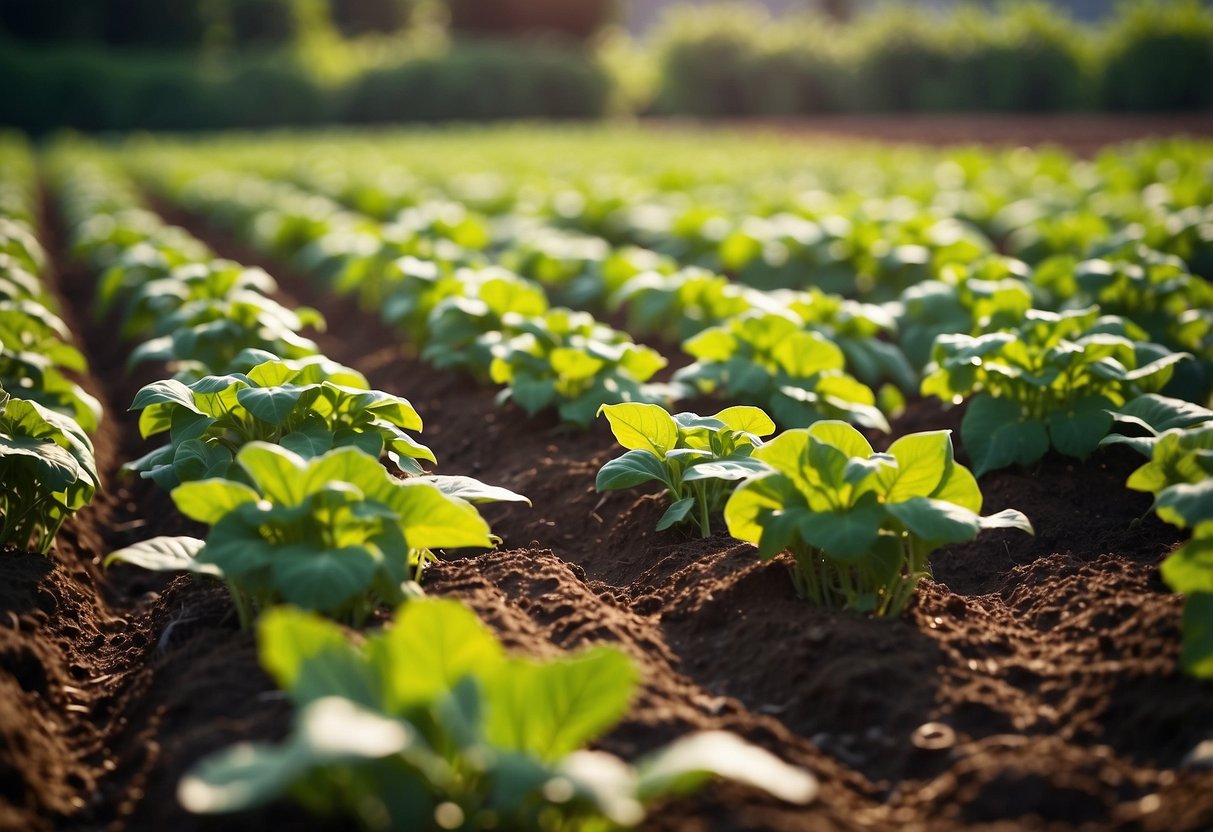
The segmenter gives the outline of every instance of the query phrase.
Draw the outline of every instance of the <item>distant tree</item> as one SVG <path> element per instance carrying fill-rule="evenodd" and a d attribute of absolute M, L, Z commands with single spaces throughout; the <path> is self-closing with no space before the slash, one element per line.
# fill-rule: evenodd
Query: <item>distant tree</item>
<path fill-rule="evenodd" d="M 857 10 L 857 0 L 816 0 L 815 4 L 821 14 L 839 23 L 849 23 L 854 17 Z"/>
<path fill-rule="evenodd" d="M 577 40 L 586 40 L 619 17 L 619 0 L 446 0 L 450 18 L 450 29 L 457 34 L 508 36 L 531 33 L 553 33 Z"/>
<path fill-rule="evenodd" d="M 331 18 L 333 23 L 341 33 L 347 36 L 354 36 L 371 32 L 391 33 L 406 27 L 410 21 L 412 9 L 410 0 L 330 0 Z"/>
<path fill-rule="evenodd" d="M 104 11 L 102 4 L 89 0 L 0 0 L 0 31 L 19 40 L 36 42 L 72 40 L 97 40 L 101 38 L 101 23 Z"/>
<path fill-rule="evenodd" d="M 261 46 L 282 44 L 291 41 L 297 34 L 296 8 L 293 0 L 229 0 L 226 13 L 229 36 L 234 44 L 244 46 L 250 45 Z"/>
<path fill-rule="evenodd" d="M 138 46 L 168 48 L 197 46 L 204 42 L 212 26 L 217 23 L 211 3 L 206 0 L 98 0 L 97 5 L 103 10 L 102 37 L 109 44 L 119 46 Z"/>

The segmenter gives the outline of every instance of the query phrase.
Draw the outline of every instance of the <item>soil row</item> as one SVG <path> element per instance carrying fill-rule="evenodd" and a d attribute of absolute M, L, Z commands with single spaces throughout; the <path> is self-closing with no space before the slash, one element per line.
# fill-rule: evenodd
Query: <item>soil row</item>
<path fill-rule="evenodd" d="M 1029 513 L 1038 535 L 994 534 L 938 553 L 917 602 L 894 622 L 812 609 L 795 597 L 783 563 L 760 564 L 752 550 L 719 532 L 706 541 L 652 530 L 664 507 L 654 494 L 593 491 L 594 474 L 618 450 L 602 425 L 582 433 L 493 404 L 493 392 L 457 374 L 434 371 L 407 354 L 399 335 L 343 300 L 323 295 L 281 263 L 269 263 L 191 218 L 158 205 L 167 220 L 186 226 L 222 256 L 266 268 L 284 287 L 280 301 L 319 307 L 331 330 L 316 336 L 325 355 L 363 371 L 375 387 L 408 397 L 427 422 L 422 439 L 436 452 L 443 473 L 466 474 L 528 494 L 535 508 L 497 507 L 487 513 L 503 547 L 440 564 L 428 573 L 427 592 L 456 596 L 473 606 L 512 648 L 540 656 L 602 640 L 618 642 L 638 660 L 646 681 L 628 719 L 602 742 L 605 748 L 629 756 L 696 728 L 727 728 L 814 772 L 822 779 L 822 798 L 808 809 L 793 809 L 737 787 L 719 787 L 656 812 L 652 828 L 675 830 L 934 829 L 1043 826 L 1179 830 L 1213 826 L 1213 773 L 1182 765 L 1192 747 L 1213 734 L 1209 689 L 1176 673 L 1180 601 L 1161 585 L 1156 567 L 1177 536 L 1148 513 L 1149 498 L 1123 488 L 1137 460 L 1124 450 L 1100 453 L 1084 464 L 1050 457 L 1034 472 L 999 472 L 982 478 L 989 511 L 1011 506 Z M 127 377 L 113 328 L 86 315 L 94 279 L 59 262 L 61 293 L 94 369 L 89 389 L 108 406 L 97 450 L 107 490 L 64 531 L 53 559 L 8 554 L 0 564 L 0 606 L 15 624 L 0 627 L 0 828 L 262 829 L 269 815 L 207 820 L 185 816 L 174 800 L 176 781 L 201 755 L 239 740 L 282 736 L 289 709 L 258 669 L 252 639 L 240 632 L 221 589 L 124 568 L 101 574 L 103 554 L 138 539 L 185 530 L 167 497 L 145 482 L 118 479 L 117 467 L 145 449 L 125 408 L 143 379 Z M 956 425 L 959 414 L 915 401 L 893 433 Z M 273 808 L 275 826 L 317 828 L 287 808 Z M 53 221 L 46 242 L 59 250 Z"/>

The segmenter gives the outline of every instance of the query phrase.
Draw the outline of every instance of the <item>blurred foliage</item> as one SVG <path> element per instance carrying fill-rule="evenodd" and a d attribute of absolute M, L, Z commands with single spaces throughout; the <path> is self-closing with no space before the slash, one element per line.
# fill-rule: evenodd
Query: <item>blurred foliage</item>
<path fill-rule="evenodd" d="M 808 13 L 775 19 L 753 3 L 674 7 L 651 38 L 658 82 L 649 95 L 651 109 L 658 113 L 706 116 L 784 115 L 847 111 L 1054 111 L 1083 109 L 1176 110 L 1209 108 L 1213 102 L 1213 14 L 1193 0 L 1123 3 L 1107 31 L 1078 24 L 1050 3 L 1028 0 L 989 7 L 965 3 L 950 13 L 929 13 L 907 4 L 887 4 L 842 26 L 832 15 Z"/>
<path fill-rule="evenodd" d="M 1139 2 L 1119 18 L 1110 35 L 1102 78 L 1101 101 L 1109 109 L 1147 111 L 1154 110 L 1213 109 L 1213 14 L 1194 3 L 1164 4 Z"/>
<path fill-rule="evenodd" d="M 457 35 L 553 34 L 581 41 L 587 40 L 604 27 L 619 17 L 619 0 L 445 0 L 452 32 Z"/>
<path fill-rule="evenodd" d="M 162 48 L 200 48 L 217 45 L 283 45 L 307 34 L 309 29 L 330 27 L 348 36 L 399 31 L 409 24 L 414 0 L 35 0 L 6 0 L 0 3 L 0 31 L 27 42 L 90 42 L 115 46 L 140 46 Z"/>
<path fill-rule="evenodd" d="M 482 120 L 517 118 L 593 118 L 604 114 L 610 92 L 610 82 L 604 71 L 578 50 L 537 42 L 523 50 L 513 43 L 480 42 L 454 45 L 448 52 L 373 68 L 354 78 L 341 96 L 343 120 L 353 123 L 473 119 Z"/>
<path fill-rule="evenodd" d="M 339 82 L 319 72 L 306 51 L 253 53 L 236 61 L 210 62 L 154 54 L 126 55 L 119 59 L 102 49 L 9 47 L 0 51 L 0 74 L 10 85 L 0 122 L 39 134 L 66 127 L 89 131 L 207 129 L 225 127 L 261 127 L 339 122 L 366 123 L 447 119 L 470 120 L 505 118 L 588 118 L 604 115 L 611 87 L 606 72 L 578 51 L 540 42 L 522 51 L 513 45 L 481 43 L 455 46 L 428 54 L 401 56 L 378 52 L 373 66 L 359 66 L 363 56 L 354 55 Z"/>
<path fill-rule="evenodd" d="M 757 3 L 676 6 L 649 38 L 637 40 L 615 25 L 619 0 L 0 0 L 0 72 L 8 83 L 0 123 L 40 132 L 62 127 L 96 130 L 249 127 L 314 123 L 599 116 L 609 113 L 647 113 L 711 117 L 780 116 L 862 111 L 1151 111 L 1213 109 L 1213 12 L 1195 0 L 1125 1 L 1103 29 L 1077 23 L 1043 0 L 959 4 L 946 14 L 892 1 L 858 14 L 862 4 L 804 0 L 802 13 L 774 19 Z"/>

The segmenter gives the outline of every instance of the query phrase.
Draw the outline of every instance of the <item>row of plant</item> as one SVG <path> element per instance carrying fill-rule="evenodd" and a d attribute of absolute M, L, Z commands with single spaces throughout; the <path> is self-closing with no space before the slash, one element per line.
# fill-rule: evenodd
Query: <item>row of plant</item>
<path fill-rule="evenodd" d="M 47 253 L 37 238 L 37 177 L 33 150 L 20 138 L 0 135 L 0 546 L 47 553 L 64 521 L 91 501 L 100 484 L 90 434 L 95 431 L 102 414 L 100 404 L 72 378 L 87 371 L 85 358 L 73 344 L 70 329 L 56 313 L 56 303 L 45 281 L 50 267 Z"/>
<path fill-rule="evenodd" d="M 383 221 L 426 203 L 458 202 L 468 210 L 460 225 L 479 238 L 522 237 L 534 230 L 538 246 L 592 253 L 592 243 L 563 242 L 551 227 L 600 236 L 614 246 L 631 243 L 671 257 L 681 266 L 698 265 L 760 287 L 802 288 L 805 274 L 813 274 L 814 286 L 871 301 L 888 300 L 927 272 L 997 250 L 1035 265 L 1056 253 L 1090 259 L 1135 242 L 1182 258 L 1198 275 L 1213 272 L 1213 248 L 1209 242 L 1211 186 L 1204 169 L 1205 143 L 1171 139 L 1106 149 L 1088 162 L 1056 149 L 927 151 L 870 146 L 861 153 L 824 143 L 801 155 L 759 136 L 744 144 L 714 135 L 709 143 L 695 134 L 615 131 L 602 135 L 492 131 L 492 162 L 485 156 L 489 135 L 335 136 L 319 145 L 280 138 L 258 143 L 230 141 L 216 148 L 226 162 L 320 191 Z M 536 159 L 564 160 L 554 165 L 536 165 Z"/>
<path fill-rule="evenodd" d="M 811 509 L 805 495 L 780 494 L 789 504 L 773 511 L 800 520 L 791 505 L 797 503 L 826 529 L 871 521 L 887 501 L 896 508 L 885 516 L 889 528 L 878 547 L 875 536 L 848 542 L 808 531 L 808 542 L 800 547 L 805 566 L 797 569 L 799 590 L 816 603 L 896 615 L 909 601 L 917 582 L 927 571 L 927 553 L 941 543 L 970 540 L 983 525 L 1013 525 L 1030 530 L 1025 518 L 1014 512 L 994 518 L 979 518 L 980 494 L 973 480 L 968 489 L 949 484 L 952 476 L 951 443 L 943 432 L 944 445 L 934 448 L 940 474 L 920 492 L 881 492 L 872 484 L 831 481 L 829 487 L 846 491 L 830 514 L 819 499 Z M 629 453 L 603 469 L 598 488 L 621 488 L 655 479 L 665 485 L 674 500 L 658 529 L 694 518 L 705 536 L 711 531 L 712 516 L 721 513 L 731 490 L 743 479 L 774 472 L 762 455 L 750 456 L 760 436 L 774 431 L 774 424 L 760 409 L 732 407 L 709 419 L 683 413 L 674 418 L 654 404 L 606 404 L 604 408 Z M 805 368 L 803 377 L 818 375 L 834 366 L 809 367 L 818 351 L 831 356 L 841 370 L 842 352 L 814 331 L 806 339 L 802 321 L 773 311 L 766 318 L 739 314 L 734 327 L 767 351 Z M 690 367 L 688 374 L 716 371 L 726 382 L 739 361 L 729 350 L 706 356 L 715 361 Z M 821 411 L 830 406 L 831 384 L 840 380 L 825 376 L 810 390 L 785 384 L 783 396 L 822 394 Z M 769 534 L 761 552 L 767 559 L 791 547 L 792 527 Z M 433 209 L 425 215 L 445 218 L 444 231 L 456 238 L 462 212 Z M 494 292 L 501 302 L 516 300 L 527 281 L 503 271 L 494 279 L 512 282 L 516 292 Z M 760 535 L 752 530 L 762 521 L 751 517 L 750 526 L 738 521 L 734 535 L 758 543 Z M 542 294 L 532 285 L 523 302 L 542 303 Z M 799 421 L 824 423 L 819 412 L 796 416 Z M 761 357 L 750 358 L 751 376 L 762 373 Z M 870 427 L 888 428 L 875 407 Z M 882 463 L 866 460 L 873 454 L 869 445 L 859 464 L 878 467 Z M 896 471 L 895 456 L 881 456 L 889 471 Z M 809 458 L 785 460 L 787 468 L 795 468 Z M 403 217 L 399 224 L 418 236 L 416 227 L 409 228 L 410 217 Z M 952 526 L 940 526 L 933 512 L 949 519 Z M 899 476 L 895 473 L 883 479 L 890 490 Z M 445 238 L 452 252 L 461 250 L 455 239 Z M 908 504 L 914 508 L 899 507 L 915 497 L 927 502 Z M 763 503 L 763 521 L 774 509 Z M 839 454 L 856 449 L 849 440 Z M 451 317 L 438 316 L 439 323 L 450 324 Z M 810 304 L 805 302 L 805 318 L 812 314 Z M 335 246 L 320 244 L 326 254 Z M 813 295 L 821 304 L 831 298 Z M 950 504 L 941 495 L 956 497 Z M 916 458 L 906 466 L 923 464 Z M 853 560 L 847 566 L 838 557 Z M 856 348 L 865 342 L 855 337 Z M 467 314 L 455 306 L 456 314 Z"/>
<path fill-rule="evenodd" d="M 1146 146 L 1118 154 L 1105 153 L 1088 174 L 1087 195 L 1113 210 L 1085 230 L 1080 216 L 1047 240 L 1038 233 L 1057 220 L 1059 199 L 1009 202 L 1003 214 L 1020 213 L 1019 226 L 1003 220 L 1003 239 L 1035 262 L 995 255 L 986 230 L 934 235 L 937 246 L 919 246 L 912 279 L 900 268 L 879 277 L 902 290 L 898 301 L 874 307 L 812 289 L 762 291 L 697 267 L 678 268 L 678 259 L 624 242 L 619 248 L 581 228 L 564 229 L 575 216 L 568 204 L 587 210 L 589 190 L 565 190 L 519 219 L 517 202 L 498 198 L 502 188 L 419 179 L 397 173 L 391 187 L 359 185 L 358 166 L 281 174 L 348 203 L 397 217 L 445 216 L 445 253 L 470 247 L 510 266 L 556 294 L 626 310 L 633 329 L 681 339 L 700 362 L 674 377 L 686 381 L 707 374 L 712 386 L 733 383 L 732 396 L 752 392 L 760 377 L 738 352 L 761 344 L 807 363 L 818 347 L 805 330 L 823 335 L 872 384 L 885 377 L 919 390 L 948 404 L 968 401 L 961 436 L 978 474 L 1010 465 L 1032 465 L 1050 449 L 1085 459 L 1115 427 L 1132 423 L 1133 414 L 1162 402 L 1184 411 L 1182 400 L 1157 396 L 1159 390 L 1201 403 L 1213 389 L 1213 291 L 1184 261 L 1207 261 L 1207 187 L 1198 179 L 1200 153 L 1166 154 L 1162 148 Z M 758 439 L 689 414 L 637 420 L 678 436 L 668 442 L 619 438 L 629 452 L 602 470 L 600 489 L 653 481 L 663 484 L 672 501 L 658 528 L 695 521 L 705 534 L 737 484 L 764 466 L 750 454 Z M 900 609 L 909 595 L 892 587 L 911 588 L 927 562 L 911 545 L 882 561 L 890 571 L 860 570 L 843 582 L 831 555 L 793 538 L 766 547 L 768 554 L 787 547 L 796 552 L 798 589 L 815 600 L 884 611 Z M 1203 539 L 1198 521 L 1162 511 L 1167 520 L 1199 530 L 1163 572 L 1174 589 L 1190 594 L 1185 620 L 1185 667 L 1204 674 L 1204 585 L 1198 569 L 1181 573 L 1175 563 L 1194 564 Z M 749 237 L 727 236 L 720 251 L 767 251 L 772 242 L 751 231 Z M 1021 166 L 1035 181 L 1058 166 L 1045 159 Z M 761 541 L 759 526 L 729 522 L 733 535 Z M 864 274 L 853 266 L 840 277 L 852 290 L 865 285 Z M 1144 209 L 1130 207 L 1129 196 L 1144 187 L 1151 196 Z M 830 563 L 834 577 L 815 575 L 806 563 Z M 828 530 L 847 528 L 836 515 L 824 521 Z M 861 529 L 877 528 L 875 508 Z M 867 541 L 864 557 L 873 558 L 879 547 Z M 645 410 L 645 405 L 622 405 L 605 409 Z M 976 528 L 955 527 L 960 540 Z M 911 213 L 893 225 L 917 221 Z M 878 538 L 893 551 L 892 536 Z M 1150 180 L 1161 172 L 1167 186 Z M 821 270 L 802 268 L 816 279 Z"/>
<path fill-rule="evenodd" d="M 301 191 L 288 184 L 228 172 L 196 177 L 187 174 L 170 196 L 194 211 L 207 214 L 225 227 L 251 229 L 253 245 L 268 253 L 303 264 L 337 292 L 356 293 L 365 307 L 379 310 L 387 322 L 404 330 L 426 358 L 441 366 L 461 366 L 480 378 L 504 385 L 502 400 L 512 400 L 530 414 L 554 405 L 564 420 L 587 425 L 602 402 L 667 400 L 675 394 L 669 386 L 650 381 L 667 364 L 663 356 L 583 312 L 549 305 L 542 288 L 510 272 L 488 266 L 484 255 L 447 238 L 452 224 L 438 210 L 386 226 L 352 213 L 320 196 Z M 164 174 L 148 181 L 171 183 L 182 178 Z"/>
<path fill-rule="evenodd" d="M 411 244 L 425 239 L 432 257 L 453 257 L 457 263 L 478 260 L 484 253 L 557 292 L 577 286 L 570 294 L 628 308 L 630 319 L 664 335 L 694 333 L 683 346 L 698 361 L 673 377 L 698 391 L 725 390 L 731 397 L 763 403 L 783 424 L 807 424 L 819 418 L 844 418 L 866 427 L 887 427 L 871 391 L 842 373 L 846 366 L 872 385 L 891 379 L 907 390 L 917 389 L 916 371 L 925 375 L 920 390 L 947 403 L 976 398 L 965 420 L 966 445 L 980 471 L 1038 460 L 1050 446 L 1076 457 L 1086 457 L 1112 425 L 1109 412 L 1133 397 L 1167 385 L 1184 349 L 1194 355 L 1167 390 L 1198 401 L 1209 395 L 1213 352 L 1213 292 L 1204 280 L 1189 274 L 1182 259 L 1127 242 L 1105 252 L 1105 258 L 1080 261 L 1070 254 L 1053 255 L 1032 268 L 1023 262 L 988 253 L 992 243 L 953 251 L 954 242 L 918 257 L 921 267 L 896 303 L 874 307 L 814 290 L 762 292 L 694 268 L 674 271 L 676 260 L 629 246 L 613 249 L 602 239 L 508 218 L 498 225 L 455 201 L 436 199 L 403 209 L 392 228 Z M 467 313 L 459 306 L 444 309 L 443 331 L 458 330 Z M 985 354 L 1000 359 L 980 374 L 967 366 Z M 1089 313 L 1096 307 L 1134 317 L 1132 322 Z M 552 232 L 547 249 L 536 245 L 535 230 Z M 1172 234 L 1172 247 L 1187 251 L 1184 235 Z M 1014 326 L 1026 315 L 1034 320 L 1032 326 Z M 850 285 L 862 284 L 862 275 L 851 273 Z M 339 185 L 328 189 L 355 198 Z M 338 246 L 319 246 L 328 255 Z M 516 300 L 497 293 L 500 303 Z"/>
<path fill-rule="evenodd" d="M 935 228 L 912 257 L 914 271 L 862 272 L 852 261 L 840 275 L 853 294 L 885 281 L 897 299 L 877 305 L 810 289 L 758 288 L 680 261 L 671 255 L 672 227 L 649 240 L 666 251 L 636 247 L 637 238 L 597 236 L 594 198 L 621 203 L 624 192 L 676 202 L 673 182 L 695 194 L 721 190 L 712 175 L 699 179 L 655 173 L 628 158 L 626 179 L 550 180 L 521 167 L 488 181 L 475 175 L 413 174 L 399 156 L 380 186 L 369 187 L 363 168 L 338 141 L 334 159 L 310 172 L 266 160 L 263 151 L 235 144 L 220 156 L 236 168 L 269 173 L 283 181 L 265 188 L 292 196 L 289 209 L 266 198 L 259 229 L 309 228 L 286 250 L 341 289 L 358 288 L 375 307 L 409 310 L 412 337 L 426 346 L 428 358 L 453 365 L 492 362 L 494 336 L 467 322 L 546 307 L 545 292 L 602 309 L 622 309 L 637 329 L 680 341 L 698 361 L 676 374 L 672 385 L 723 390 L 729 399 L 761 403 L 785 426 L 843 417 L 864 427 L 886 427 L 872 393 L 829 398 L 836 386 L 855 386 L 821 371 L 851 369 L 873 384 L 888 379 L 949 405 L 968 402 L 960 434 L 977 474 L 1012 465 L 1033 465 L 1051 449 L 1082 459 L 1160 393 L 1202 403 L 1209 397 L 1213 356 L 1213 291 L 1187 265 L 1206 257 L 1208 184 L 1202 180 L 1200 145 L 1148 145 L 1103 155 L 1087 168 L 1057 154 L 1013 156 L 1010 181 L 985 190 L 1003 204 L 985 208 L 986 226 L 954 199 L 952 214 L 943 210 L 962 182 L 992 179 L 993 154 L 913 158 L 917 164 L 895 169 L 896 154 L 881 161 L 882 185 L 845 208 L 860 215 L 817 214 L 843 208 L 837 200 L 803 198 L 796 217 L 778 196 L 762 210 L 780 213 L 741 218 L 739 228 L 794 222 L 839 226 L 866 212 L 880 219 L 880 235 L 901 228 Z M 599 484 L 607 489 L 651 481 L 664 484 L 672 503 L 660 527 L 694 521 L 706 533 L 738 485 L 768 467 L 746 449 L 757 447 L 756 435 L 745 441 L 712 439 L 644 457 L 639 446 L 605 469 Z M 908 545 L 862 593 L 858 573 L 842 578 L 799 579 L 797 588 L 820 601 L 883 611 L 899 610 L 909 595 L 891 586 L 912 587 L 927 562 Z M 1066 218 L 1064 206 L 1079 192 L 1109 208 L 1098 229 L 1055 236 L 1025 261 L 993 253 L 995 216 L 1029 218 L 1029 226 L 1000 219 L 1004 244 Z M 446 270 L 458 269 L 473 286 L 435 303 L 412 300 Z M 770 242 L 739 244 L 735 233 L 715 231 L 722 250 L 769 252 Z M 378 226 L 331 199 L 393 219 Z M 1054 185 L 1032 200 L 1023 195 L 1028 182 Z M 915 200 L 885 196 L 911 182 Z M 800 285 L 824 273 L 802 263 Z M 895 537 L 888 534 L 867 547 L 868 559 Z M 759 541 L 753 526 L 738 525 L 734 533 Z M 761 207 L 742 196 L 728 210 Z M 884 243 L 875 237 L 858 251 L 877 252 Z M 1130 196 L 1145 189 L 1150 198 L 1133 208 Z M 705 224 L 734 214 L 707 212 Z M 859 507 L 844 502 L 838 510 L 846 517 Z M 898 397 L 882 396 L 880 404 L 895 408 Z M 956 527 L 957 535 L 976 533 L 970 524 Z M 190 180 L 190 164 L 174 161 Z"/>
<path fill-rule="evenodd" d="M 133 346 L 131 359 L 172 363 L 177 376 L 144 386 L 133 403 L 145 438 L 168 433 L 168 442 L 127 467 L 169 489 L 181 513 L 211 527 L 207 539 L 160 537 L 115 553 L 106 562 L 185 571 L 226 582 L 244 627 L 257 627 L 263 665 L 299 707 L 295 731 L 284 747 L 234 748 L 200 764 L 180 785 L 181 803 L 195 812 L 232 812 L 290 794 L 318 812 L 349 815 L 365 828 L 616 828 L 637 825 L 654 799 L 694 789 L 713 776 L 727 776 L 797 803 L 811 800 L 817 788 L 811 776 L 728 734 L 708 732 L 683 739 L 633 766 L 611 755 L 581 749 L 624 716 L 638 681 L 629 658 L 617 648 L 601 647 L 547 662 L 505 656 L 496 639 L 460 603 L 424 599 L 416 581 L 436 547 L 488 547 L 495 542 L 473 503 L 524 498 L 466 477 L 438 477 L 420 468 L 434 456 L 405 432 L 422 428 L 419 416 L 406 400 L 369 388 L 361 374 L 328 360 L 298 334 L 304 323 L 322 325 L 319 315 L 291 317 L 267 295 L 275 288 L 268 275 L 215 259 L 200 243 L 146 211 L 122 175 L 79 149 L 62 149 L 49 161 L 76 253 L 100 272 L 99 301 Z M 359 642 L 318 614 L 357 625 L 385 604 L 400 606 L 392 626 Z M 189 334 L 219 321 L 228 326 L 226 352 Z M 264 317 L 231 314 L 231 304 L 257 305 Z M 535 702 L 551 703 L 542 720 L 534 719 Z M 293 357 L 274 354 L 282 344 Z"/>

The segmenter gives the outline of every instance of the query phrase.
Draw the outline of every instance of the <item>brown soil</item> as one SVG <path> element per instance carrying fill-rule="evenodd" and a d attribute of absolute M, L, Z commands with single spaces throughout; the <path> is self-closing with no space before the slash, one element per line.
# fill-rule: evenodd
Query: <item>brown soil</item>
<path fill-rule="evenodd" d="M 469 602 L 513 649 L 542 656 L 605 639 L 633 654 L 646 679 L 628 718 L 601 745 L 630 757 L 695 728 L 728 728 L 817 773 L 822 797 L 807 809 L 786 806 L 740 787 L 720 786 L 658 808 L 647 828 L 659 830 L 1078 829 L 1195 830 L 1213 828 L 1213 772 L 1183 765 L 1186 754 L 1213 733 L 1213 689 L 1177 673 L 1180 601 L 1159 582 L 1156 566 L 1179 537 L 1149 515 L 1149 500 L 1122 485 L 1137 461 L 1127 452 L 1100 452 L 1084 464 L 1051 456 L 1034 471 L 1001 472 L 982 478 L 989 511 L 1016 506 L 1032 517 L 1038 535 L 988 534 L 975 543 L 940 550 L 916 603 L 895 621 L 813 609 L 795 597 L 783 563 L 760 564 L 752 550 L 719 532 L 707 540 L 652 529 L 663 508 L 654 494 L 594 492 L 593 475 L 617 450 L 603 425 L 579 433 L 493 405 L 493 392 L 461 376 L 425 368 L 401 347 L 398 336 L 344 301 L 323 296 L 279 264 L 266 264 L 292 299 L 321 308 L 334 334 L 318 336 L 328 356 L 363 370 L 376 386 L 408 397 L 427 420 L 423 439 L 437 452 L 443 472 L 471 474 L 529 495 L 535 508 L 493 508 L 489 519 L 505 541 L 500 551 L 452 557 L 429 572 L 427 590 Z M 257 668 L 251 637 L 239 632 L 224 594 L 190 579 L 171 580 L 124 568 L 102 575 L 97 559 L 119 544 L 184 528 L 163 497 L 140 483 L 117 484 L 116 465 L 140 449 L 133 421 L 120 412 L 136 384 L 123 376 L 111 333 L 80 316 L 97 383 L 113 417 L 100 438 L 110 490 L 65 533 L 52 559 L 6 553 L 0 568 L 0 829 L 264 829 L 268 814 L 207 821 L 185 815 L 173 799 L 176 781 L 201 755 L 239 739 L 276 738 L 287 726 L 288 709 Z M 957 425 L 958 413 L 919 401 L 894 426 L 896 432 Z M 222 254 L 253 265 L 257 256 L 171 211 Z M 75 310 L 87 308 L 88 279 L 67 270 L 62 285 Z M 274 808 L 275 828 L 321 829 L 288 808 Z"/>

